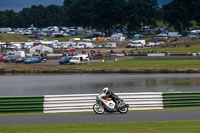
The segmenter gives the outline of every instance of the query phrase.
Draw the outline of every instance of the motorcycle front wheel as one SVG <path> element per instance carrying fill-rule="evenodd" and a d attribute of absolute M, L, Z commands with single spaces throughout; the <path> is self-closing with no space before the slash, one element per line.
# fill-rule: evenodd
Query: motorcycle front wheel
<path fill-rule="evenodd" d="M 127 105 L 123 102 L 120 102 L 119 105 L 118 113 L 119 112 L 122 114 L 126 114 L 128 111 L 128 107 L 120 108 L 121 107 Z"/>
<path fill-rule="evenodd" d="M 93 109 L 96 114 L 103 114 L 105 110 L 103 106 L 100 104 L 97 103 L 93 105 Z"/>

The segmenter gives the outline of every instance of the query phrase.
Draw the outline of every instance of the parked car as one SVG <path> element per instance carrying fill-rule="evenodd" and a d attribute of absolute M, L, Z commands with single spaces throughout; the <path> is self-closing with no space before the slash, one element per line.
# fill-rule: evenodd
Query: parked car
<path fill-rule="evenodd" d="M 98 44 L 94 45 L 94 48 L 103 48 L 105 46 L 103 45 Z"/>
<path fill-rule="evenodd" d="M 29 58 L 23 61 L 25 62 L 23 63 L 28 64 L 33 63 L 37 63 L 41 62 L 41 58 Z"/>
<path fill-rule="evenodd" d="M 74 48 L 68 48 L 70 49 L 65 49 L 66 52 L 75 52 L 76 49 Z"/>
<path fill-rule="evenodd" d="M 21 58 L 17 58 L 15 61 L 15 63 L 22 63 L 27 59 L 24 57 L 19 57 Z"/>
<path fill-rule="evenodd" d="M 73 56 L 67 56 L 65 57 L 64 57 L 59 60 L 59 64 L 61 65 L 70 63 L 70 59 L 71 60 Z"/>
<path fill-rule="evenodd" d="M 5 56 L 3 57 L 3 61 L 4 63 L 8 63 L 15 62 L 16 58 L 17 59 L 21 57 L 17 55 L 15 56 Z"/>
<path fill-rule="evenodd" d="M 0 54 L 0 62 L 3 61 L 3 55 Z"/>

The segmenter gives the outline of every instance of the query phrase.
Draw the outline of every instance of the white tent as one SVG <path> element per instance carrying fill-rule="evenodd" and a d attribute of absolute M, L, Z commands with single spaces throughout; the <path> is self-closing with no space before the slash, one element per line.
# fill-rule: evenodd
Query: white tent
<path fill-rule="evenodd" d="M 39 54 L 47 52 L 52 53 L 53 53 L 53 48 L 43 45 L 38 45 L 36 46 L 35 46 L 29 49 L 30 53 L 33 54 Z"/>

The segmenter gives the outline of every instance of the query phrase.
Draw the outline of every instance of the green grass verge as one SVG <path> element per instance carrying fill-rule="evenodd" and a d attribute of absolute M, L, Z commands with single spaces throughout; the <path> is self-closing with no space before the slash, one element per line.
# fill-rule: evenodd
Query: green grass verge
<path fill-rule="evenodd" d="M 156 70 L 156 69 L 160 70 L 164 69 L 171 70 L 186 70 L 191 69 L 196 70 L 200 70 L 200 61 L 198 60 L 136 60 L 132 59 L 134 60 L 124 60 L 115 62 L 103 63 L 97 63 L 86 65 L 80 65 L 73 68 L 73 69 L 90 70 Z"/>
<path fill-rule="evenodd" d="M 72 133 L 70 132 L 77 133 L 100 133 L 104 132 L 113 133 L 199 133 L 200 131 L 200 121 L 188 121 L 184 122 L 151 122 L 131 123 L 115 123 L 95 124 L 78 124 L 58 125 L 52 125 L 32 126 L 6 126 L 0 127 L 0 132 L 5 133 Z"/>

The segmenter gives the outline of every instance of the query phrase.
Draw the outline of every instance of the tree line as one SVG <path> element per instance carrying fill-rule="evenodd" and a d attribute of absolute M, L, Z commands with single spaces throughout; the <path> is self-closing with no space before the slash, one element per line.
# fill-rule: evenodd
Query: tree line
<path fill-rule="evenodd" d="M 30 27 L 31 23 L 36 27 L 46 27 L 55 25 L 60 26 L 80 26 L 86 28 L 95 28 L 104 31 L 109 32 L 113 29 L 117 29 L 121 30 L 125 27 L 128 32 L 135 32 L 139 30 L 142 26 L 156 26 L 156 21 L 163 21 L 169 24 L 169 26 L 174 26 L 176 30 L 180 31 L 180 32 L 186 29 L 192 25 L 191 21 L 196 21 L 200 26 L 200 0 L 190 0 L 192 1 L 184 0 L 174 0 L 170 3 L 159 8 L 157 0 L 65 0 L 62 6 L 51 5 L 46 7 L 41 5 L 37 6 L 33 6 L 30 8 L 25 8 L 21 11 L 17 13 L 12 10 L 0 11 L 0 27 L 10 27 L 14 28 L 23 27 Z"/>

